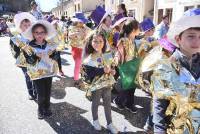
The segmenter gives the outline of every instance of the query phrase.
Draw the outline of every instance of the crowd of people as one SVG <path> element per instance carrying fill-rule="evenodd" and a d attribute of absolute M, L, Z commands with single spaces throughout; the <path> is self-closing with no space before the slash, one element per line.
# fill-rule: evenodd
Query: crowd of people
<path fill-rule="evenodd" d="M 91 14 L 88 19 L 81 13 L 76 13 L 74 17 L 67 21 L 64 18 L 58 19 L 52 15 L 44 16 L 37 10 L 37 4 L 33 1 L 31 4 L 32 9 L 31 12 L 20 12 L 14 16 L 15 32 L 10 29 L 10 44 L 12 53 L 16 61 L 16 65 L 21 69 L 24 74 L 30 100 L 37 100 L 38 108 L 38 119 L 43 119 L 52 115 L 50 104 L 52 78 L 57 75 L 65 76 L 62 67 L 60 54 L 66 48 L 71 48 L 71 53 L 75 63 L 74 72 L 74 87 L 85 89 L 87 98 L 91 101 L 92 123 L 94 129 L 100 131 L 102 128 L 98 119 L 98 108 L 102 97 L 107 125 L 107 129 L 114 134 L 120 133 L 112 121 L 111 108 L 111 98 L 112 90 L 116 90 L 114 85 L 119 84 L 120 88 L 115 99 L 113 101 L 118 109 L 122 110 L 127 109 L 134 115 L 137 111 L 134 102 L 134 96 L 136 88 L 141 89 L 151 96 L 151 110 L 149 113 L 148 118 L 144 127 L 144 131 L 149 134 L 200 134 L 200 71 L 199 67 L 200 63 L 200 9 L 198 8 L 188 10 L 176 21 L 169 24 L 169 19 L 167 15 L 163 16 L 162 22 L 159 25 L 155 26 L 150 18 L 145 18 L 142 22 L 138 22 L 134 17 L 128 17 L 125 5 L 120 4 L 116 13 L 114 16 L 99 5 Z"/>

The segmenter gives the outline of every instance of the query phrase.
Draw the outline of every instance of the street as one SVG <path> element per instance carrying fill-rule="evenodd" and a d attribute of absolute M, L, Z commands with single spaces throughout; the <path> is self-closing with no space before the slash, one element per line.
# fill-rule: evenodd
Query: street
<path fill-rule="evenodd" d="M 106 129 L 106 123 L 103 106 L 99 106 L 99 119 L 101 124 L 104 128 L 104 130 L 100 132 L 94 130 L 91 124 L 92 120 L 91 109 L 91 102 L 85 98 L 85 92 L 74 87 L 73 86 L 73 69 L 74 65 L 72 57 L 69 50 L 65 50 L 62 54 L 62 60 L 63 70 L 67 77 L 68 78 L 62 78 L 56 77 L 53 79 L 53 83 L 51 99 L 53 116 L 44 120 L 38 120 L 37 115 L 37 103 L 34 101 L 28 100 L 28 96 L 25 83 L 24 77 L 21 69 L 15 66 L 15 60 L 12 56 L 9 47 L 9 37 L 0 37 L 0 105 L 0 134 L 67 134 L 106 134 L 110 133 Z M 146 118 L 149 111 L 150 99 L 144 95 L 146 94 L 140 90 L 136 90 L 135 99 L 138 111 L 135 115 L 131 113 L 126 110 L 122 111 L 118 110 L 112 102 L 112 112 L 113 122 L 119 130 L 123 133 L 138 134 L 142 134 L 144 133 L 142 129 L 145 123 Z"/>

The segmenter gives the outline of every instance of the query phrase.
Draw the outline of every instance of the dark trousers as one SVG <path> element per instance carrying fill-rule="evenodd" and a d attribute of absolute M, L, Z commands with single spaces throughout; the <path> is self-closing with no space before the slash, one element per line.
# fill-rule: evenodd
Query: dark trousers
<path fill-rule="evenodd" d="M 50 99 L 51 91 L 52 81 L 52 77 L 46 77 L 48 78 L 44 78 L 36 80 L 33 81 L 36 89 L 37 91 L 38 107 L 39 112 L 41 112 L 45 110 L 48 110 L 50 107 Z"/>
<path fill-rule="evenodd" d="M 169 101 L 164 99 L 160 99 L 155 97 L 154 99 L 153 97 L 153 116 L 154 130 L 154 134 L 166 134 L 167 124 L 167 119 L 165 113 L 169 104 Z"/>
<path fill-rule="evenodd" d="M 26 85 L 28 90 L 28 94 L 31 96 L 36 96 L 36 91 L 35 91 L 33 83 L 30 79 L 29 75 L 27 73 L 27 68 L 25 67 L 21 67 L 22 70 L 24 74 L 26 82 Z"/>
<path fill-rule="evenodd" d="M 134 105 L 134 98 L 135 88 L 132 89 L 126 90 L 124 90 L 120 91 L 119 94 L 116 99 L 117 103 L 125 106 L 130 107 Z"/>
<path fill-rule="evenodd" d="M 59 50 L 57 53 L 58 53 L 58 57 L 57 64 L 58 62 L 59 71 L 62 71 L 61 58 Z"/>

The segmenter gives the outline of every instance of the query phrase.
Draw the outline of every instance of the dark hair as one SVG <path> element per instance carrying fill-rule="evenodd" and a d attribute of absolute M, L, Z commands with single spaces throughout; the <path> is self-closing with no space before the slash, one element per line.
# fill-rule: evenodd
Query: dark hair
<path fill-rule="evenodd" d="M 200 27 L 192 27 L 188 29 L 186 30 L 195 30 L 200 31 Z M 179 34 L 179 38 L 181 38 L 183 33 L 184 33 L 184 31 Z"/>
<path fill-rule="evenodd" d="M 32 8 L 34 4 L 35 5 L 37 6 L 37 3 L 34 1 L 33 0 L 30 4 L 30 5 Z"/>
<path fill-rule="evenodd" d="M 85 51 L 85 55 L 88 55 L 93 53 L 94 51 L 95 53 L 95 50 L 92 45 L 92 41 L 95 35 L 96 36 L 101 36 L 104 42 L 104 45 L 102 49 L 102 53 L 105 53 L 107 48 L 106 43 L 106 39 L 103 33 L 101 32 L 96 31 L 95 33 L 90 36 L 86 44 Z"/>
<path fill-rule="evenodd" d="M 133 30 L 135 30 L 139 29 L 139 22 L 136 20 L 126 20 L 124 24 L 120 33 L 120 38 L 127 37 L 130 35 Z"/>
<path fill-rule="evenodd" d="M 33 26 L 32 29 L 32 34 L 38 27 L 42 27 L 46 33 L 48 32 L 46 27 L 42 24 L 37 24 Z"/>
<path fill-rule="evenodd" d="M 25 19 L 21 21 L 21 24 L 25 22 L 25 23 L 29 23 L 31 21 L 29 19 Z"/>
<path fill-rule="evenodd" d="M 105 18 L 103 18 L 105 19 L 101 22 L 104 23 L 106 22 L 106 18 L 109 17 L 111 18 L 111 15 L 109 15 Z"/>
<path fill-rule="evenodd" d="M 124 9 L 124 14 L 123 12 L 124 17 L 128 17 L 126 8 L 125 4 L 121 3 L 123 4 L 118 5 L 122 8 L 123 11 Z"/>

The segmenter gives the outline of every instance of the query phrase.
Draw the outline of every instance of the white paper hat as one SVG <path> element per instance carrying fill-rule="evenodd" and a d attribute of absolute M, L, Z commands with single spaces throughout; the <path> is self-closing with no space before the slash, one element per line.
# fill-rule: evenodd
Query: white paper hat
<path fill-rule="evenodd" d="M 55 29 L 52 24 L 45 20 L 39 20 L 35 23 L 23 33 L 22 34 L 24 37 L 30 40 L 33 40 L 32 28 L 37 24 L 41 24 L 46 27 L 47 31 L 47 35 L 46 39 L 50 39 L 56 35 L 57 33 Z"/>
<path fill-rule="evenodd" d="M 28 19 L 31 23 L 31 24 L 36 22 L 36 18 L 31 14 L 27 12 L 23 12 L 16 14 L 14 17 L 14 21 L 16 28 L 17 31 L 20 32 L 21 32 L 20 25 L 23 20 Z"/>
<path fill-rule="evenodd" d="M 200 27 L 200 9 L 192 9 L 187 11 L 186 11 L 182 17 L 177 21 L 172 23 L 170 26 L 170 28 L 167 34 L 167 36 L 176 47 L 179 47 L 175 40 L 175 37 L 179 35 L 184 31 L 190 28 L 195 27 Z"/>

